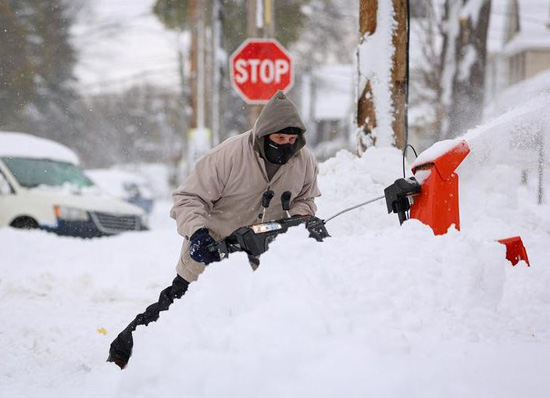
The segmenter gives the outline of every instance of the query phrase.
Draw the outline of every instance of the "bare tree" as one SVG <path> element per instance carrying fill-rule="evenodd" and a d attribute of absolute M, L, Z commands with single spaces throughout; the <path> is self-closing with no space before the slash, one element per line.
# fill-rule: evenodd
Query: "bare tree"
<path fill-rule="evenodd" d="M 442 54 L 441 97 L 445 111 L 448 116 L 444 119 L 440 129 L 440 138 L 445 139 L 458 135 L 467 129 L 476 125 L 481 119 L 484 99 L 484 90 L 487 34 L 491 5 L 491 0 L 446 0 L 444 6 L 444 22 Z"/>
<path fill-rule="evenodd" d="M 442 0 L 413 0 L 410 5 L 411 9 L 410 34 L 411 39 L 410 50 L 409 103 L 409 110 L 412 117 L 409 118 L 409 130 L 429 146 L 437 139 L 442 121 L 445 117 L 445 111 L 441 99 L 442 92 L 441 88 L 442 64 L 441 54 L 443 33 L 442 28 L 442 11 L 438 5 Z"/>

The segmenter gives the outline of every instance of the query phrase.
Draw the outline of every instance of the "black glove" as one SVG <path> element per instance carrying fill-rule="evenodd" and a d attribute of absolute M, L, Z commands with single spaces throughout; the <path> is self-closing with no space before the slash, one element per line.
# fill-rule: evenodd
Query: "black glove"
<path fill-rule="evenodd" d="M 317 217 L 313 216 L 306 223 L 306 227 L 309 232 L 309 237 L 313 238 L 320 242 L 325 238 L 330 236 L 325 226 L 325 222 Z"/>
<path fill-rule="evenodd" d="M 190 255 L 192 259 L 203 264 L 207 265 L 213 262 L 220 261 L 220 257 L 217 250 L 211 251 L 208 246 L 216 242 L 209 233 L 209 230 L 206 228 L 201 228 L 192 235 L 190 239 Z"/>

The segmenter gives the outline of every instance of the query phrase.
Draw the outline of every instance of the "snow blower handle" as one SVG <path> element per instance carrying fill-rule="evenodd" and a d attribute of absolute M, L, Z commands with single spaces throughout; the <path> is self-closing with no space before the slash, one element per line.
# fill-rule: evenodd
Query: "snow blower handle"
<path fill-rule="evenodd" d="M 292 195 L 290 191 L 286 191 L 282 193 L 281 198 L 282 208 L 286 213 L 287 217 L 289 218 L 291 217 L 289 212 L 290 208 L 291 195 Z"/>
<path fill-rule="evenodd" d="M 274 196 L 274 191 L 270 190 L 269 190 L 265 192 L 264 193 L 262 197 L 262 204 L 263 210 L 261 220 L 263 223 L 264 221 L 267 209 L 269 206 L 271 201 Z"/>
<path fill-rule="evenodd" d="M 262 207 L 264 208 L 268 208 L 272 199 L 274 196 L 274 192 L 273 190 L 269 190 L 265 192 L 264 193 L 262 197 Z"/>
<path fill-rule="evenodd" d="M 407 178 L 409 179 L 402 178 L 395 180 L 394 184 L 387 187 L 384 191 L 388 213 L 394 213 L 398 214 L 399 222 L 401 224 L 408 219 L 407 213 L 411 206 L 412 197 L 421 193 L 421 186 L 414 177 Z"/>
<path fill-rule="evenodd" d="M 218 251 L 221 260 L 231 253 L 239 251 L 244 251 L 250 256 L 259 256 L 267 251 L 270 243 L 280 234 L 287 232 L 290 227 L 297 226 L 304 223 L 310 232 L 310 237 L 320 241 L 329 235 L 324 226 L 324 221 L 314 216 L 309 215 L 305 216 L 295 215 L 295 216 L 274 221 L 239 228 L 226 238 L 212 244 L 208 247 L 210 251 Z"/>

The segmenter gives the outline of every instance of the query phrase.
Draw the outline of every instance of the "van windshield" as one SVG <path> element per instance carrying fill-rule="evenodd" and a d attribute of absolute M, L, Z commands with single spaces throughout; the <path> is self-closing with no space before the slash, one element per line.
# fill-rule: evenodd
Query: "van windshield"
<path fill-rule="evenodd" d="M 94 186 L 93 182 L 87 177 L 80 168 L 70 163 L 44 159 L 38 159 L 11 157 L 3 157 L 2 159 L 21 186 L 27 188 L 34 188 L 42 185 L 55 187 L 67 185 L 75 186 L 79 188 L 90 187 Z"/>

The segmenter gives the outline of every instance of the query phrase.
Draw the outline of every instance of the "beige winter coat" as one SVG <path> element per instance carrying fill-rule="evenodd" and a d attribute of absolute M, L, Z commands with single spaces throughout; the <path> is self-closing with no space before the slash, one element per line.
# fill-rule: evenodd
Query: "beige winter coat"
<path fill-rule="evenodd" d="M 195 281 L 204 270 L 206 266 L 191 259 L 189 253 L 189 238 L 197 230 L 206 226 L 215 240 L 219 240 L 227 236 L 240 227 L 260 223 L 262 211 L 261 202 L 263 193 L 271 188 L 275 194 L 267 211 L 265 220 L 273 220 L 285 217 L 280 198 L 282 193 L 287 190 L 292 192 L 290 214 L 313 215 L 317 211 L 313 199 L 321 194 L 317 186 L 317 168 L 313 155 L 304 145 L 303 133 L 300 138 L 301 149 L 285 164 L 280 166 L 269 182 L 267 175 L 265 163 L 257 148 L 263 147 L 263 137 L 286 127 L 298 127 L 304 132 L 306 131 L 294 105 L 286 97 L 283 93 L 279 92 L 265 107 L 252 130 L 226 140 L 198 161 L 192 173 L 173 194 L 174 203 L 170 216 L 176 220 L 179 234 L 185 237 L 179 262 L 177 266 L 177 273 L 189 282 Z"/>

